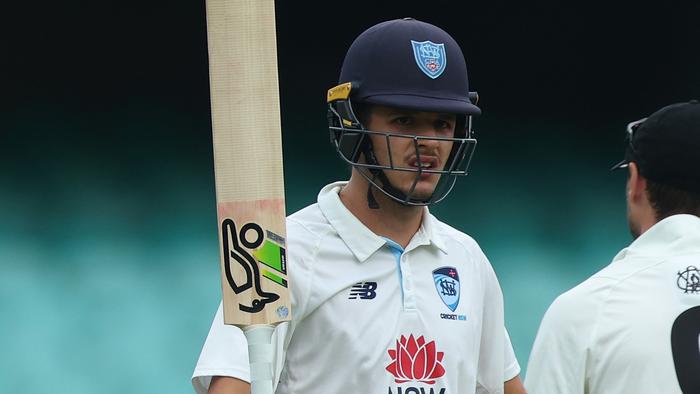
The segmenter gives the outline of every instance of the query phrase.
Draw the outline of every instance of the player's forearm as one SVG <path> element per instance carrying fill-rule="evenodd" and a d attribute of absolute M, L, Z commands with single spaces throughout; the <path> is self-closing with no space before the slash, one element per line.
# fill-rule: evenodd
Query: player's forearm
<path fill-rule="evenodd" d="M 211 382 L 208 390 L 208 394 L 250 394 L 250 384 L 241 380 L 230 377 L 214 376 Z"/>
<path fill-rule="evenodd" d="M 505 382 L 504 387 L 504 394 L 527 394 L 524 386 L 519 376 L 519 375 L 514 378 Z"/>

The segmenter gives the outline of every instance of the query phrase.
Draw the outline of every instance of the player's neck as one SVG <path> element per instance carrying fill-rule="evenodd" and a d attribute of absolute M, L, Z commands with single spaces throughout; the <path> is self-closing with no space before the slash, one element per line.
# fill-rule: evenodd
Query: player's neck
<path fill-rule="evenodd" d="M 341 191 L 340 196 L 341 200 L 351 213 L 356 217 L 367 227 L 376 234 L 390 239 L 404 247 L 406 247 L 420 227 L 422 220 L 424 208 L 420 206 L 406 206 L 393 201 L 381 191 L 373 189 L 372 193 L 380 208 L 374 209 L 369 207 L 367 197 L 368 183 L 352 179 Z"/>

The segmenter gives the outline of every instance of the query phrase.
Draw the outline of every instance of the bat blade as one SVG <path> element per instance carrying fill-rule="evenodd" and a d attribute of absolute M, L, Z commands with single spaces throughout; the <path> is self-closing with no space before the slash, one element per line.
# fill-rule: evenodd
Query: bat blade
<path fill-rule="evenodd" d="M 291 306 L 286 258 L 285 204 L 277 60 L 274 0 L 207 0 L 206 4 L 211 106 L 217 209 L 220 249 L 224 323 L 244 328 L 253 325 L 272 325 L 291 319 Z"/>

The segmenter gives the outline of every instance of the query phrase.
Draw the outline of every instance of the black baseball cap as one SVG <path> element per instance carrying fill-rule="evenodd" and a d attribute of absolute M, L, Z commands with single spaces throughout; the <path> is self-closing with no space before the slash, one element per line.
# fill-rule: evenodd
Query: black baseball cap
<path fill-rule="evenodd" d="M 352 82 L 351 99 L 355 101 L 419 110 L 470 115 L 477 115 L 481 113 L 480 109 L 470 101 L 466 63 L 461 48 L 451 36 L 439 27 L 413 18 L 402 18 L 379 23 L 367 29 L 356 38 L 346 53 L 339 79 L 340 84 Z"/>
<path fill-rule="evenodd" d="M 693 192 L 700 192 L 700 104 L 696 99 L 688 102 L 677 103 L 666 106 L 651 114 L 648 118 L 632 123 L 628 126 L 628 137 L 629 141 L 625 155 L 625 159 L 611 169 L 625 168 L 631 161 L 636 163 L 642 176 L 652 181 Z"/>

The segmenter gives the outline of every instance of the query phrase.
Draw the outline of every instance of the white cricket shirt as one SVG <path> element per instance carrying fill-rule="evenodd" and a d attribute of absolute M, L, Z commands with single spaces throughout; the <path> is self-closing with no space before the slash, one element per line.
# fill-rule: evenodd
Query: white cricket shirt
<path fill-rule="evenodd" d="M 293 321 L 277 327 L 274 338 L 276 345 L 276 393 L 291 394 L 335 393 L 428 394 L 503 393 L 503 383 L 519 374 L 520 370 L 504 327 L 502 292 L 490 263 L 472 238 L 440 222 L 425 210 L 422 226 L 404 250 L 398 245 L 373 233 L 348 211 L 339 198 L 338 192 L 344 183 L 340 182 L 324 187 L 319 194 L 318 202 L 288 217 L 287 224 L 287 241 Z M 212 375 L 219 375 L 249 380 L 246 339 L 238 328 L 224 325 L 220 308 L 215 318 L 192 377 L 193 386 L 198 393 L 205 393 Z"/>
<path fill-rule="evenodd" d="M 700 393 L 700 277 L 700 218 L 690 215 L 674 215 L 659 222 L 641 235 L 627 248 L 618 253 L 611 264 L 576 287 L 558 297 L 546 312 L 538 332 L 530 357 L 525 382 L 528 392 L 534 394 L 612 393 L 657 394 L 681 393 L 681 380 L 686 393 Z"/>

